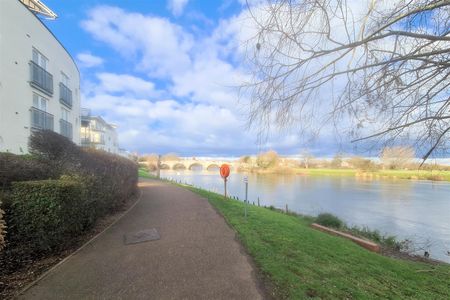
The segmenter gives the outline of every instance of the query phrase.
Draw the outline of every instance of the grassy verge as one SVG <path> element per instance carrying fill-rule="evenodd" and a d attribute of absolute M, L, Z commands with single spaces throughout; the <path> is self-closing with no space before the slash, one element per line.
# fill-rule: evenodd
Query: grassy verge
<path fill-rule="evenodd" d="M 151 174 L 144 169 L 139 169 L 138 172 L 138 176 L 142 178 L 153 179 L 157 179 L 157 177 Z"/>
<path fill-rule="evenodd" d="M 191 187 L 185 187 L 205 198 L 218 210 L 236 231 L 242 243 L 254 260 L 259 269 L 273 284 L 275 298 L 302 299 L 312 297 L 332 299 L 364 299 L 381 298 L 402 299 L 406 298 L 423 299 L 448 299 L 450 292 L 450 265 L 435 265 L 391 258 L 370 252 L 347 240 L 329 235 L 310 228 L 311 219 L 282 213 L 261 207 L 249 206 L 247 221 L 244 217 L 244 203 L 232 200 L 224 200 L 221 195 Z"/>
<path fill-rule="evenodd" d="M 274 284 L 276 297 L 296 299 L 311 297 L 328 298 L 396 298 L 447 299 L 450 294 L 450 265 L 434 265 L 390 258 L 367 251 L 349 241 L 314 230 L 309 227 L 311 219 L 287 215 L 260 207 L 250 206 L 247 221 L 243 217 L 244 204 L 238 201 L 226 200 L 220 195 L 203 190 L 189 187 L 194 192 L 208 198 L 209 202 L 224 216 L 227 221 L 238 233 L 241 241 L 260 269 Z"/>

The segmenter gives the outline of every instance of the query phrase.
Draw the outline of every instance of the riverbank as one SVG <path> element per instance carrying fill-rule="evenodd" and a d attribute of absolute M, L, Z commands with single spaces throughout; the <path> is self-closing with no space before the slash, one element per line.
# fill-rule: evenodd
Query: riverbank
<path fill-rule="evenodd" d="M 184 186 L 192 191 L 206 198 L 236 231 L 240 240 L 262 273 L 272 284 L 276 298 L 304 298 L 308 297 L 329 298 L 405 298 L 428 299 L 446 299 L 450 293 L 448 282 L 450 275 L 450 266 L 446 264 L 432 264 L 392 258 L 370 252 L 346 240 L 317 231 L 309 227 L 311 218 L 288 215 L 262 207 L 248 206 L 248 219 L 244 219 L 244 203 L 232 200 L 223 201 L 223 196 L 200 189 Z"/>
<path fill-rule="evenodd" d="M 226 200 L 220 195 L 195 188 L 187 187 L 192 191 L 205 197 L 219 211 L 238 234 L 241 241 L 260 269 L 274 285 L 274 291 L 277 298 L 301 298 L 310 297 L 329 298 L 364 298 L 381 297 L 431 299 L 446 299 L 450 293 L 448 282 L 450 275 L 450 266 L 445 264 L 435 265 L 391 258 L 370 252 L 346 240 L 319 232 L 309 227 L 311 219 L 287 215 L 260 207 L 248 206 L 248 219 L 244 218 L 244 204 L 238 201 Z"/>
<path fill-rule="evenodd" d="M 282 168 L 284 169 L 276 168 L 277 169 L 253 170 L 251 171 L 255 173 L 268 174 L 293 174 L 307 176 L 350 176 L 369 179 L 397 179 L 420 180 L 445 181 L 450 181 L 450 171 L 428 170 L 386 170 L 364 171 L 354 169 L 350 169 L 312 168 Z"/>

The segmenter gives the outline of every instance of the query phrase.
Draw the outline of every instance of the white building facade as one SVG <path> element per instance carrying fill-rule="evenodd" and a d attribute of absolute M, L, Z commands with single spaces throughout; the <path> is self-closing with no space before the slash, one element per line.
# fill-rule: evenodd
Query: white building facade
<path fill-rule="evenodd" d="M 52 130 L 68 138 L 78 145 L 80 144 L 80 78 L 79 71 L 73 59 L 64 47 L 35 14 L 24 4 L 17 0 L 0 0 L 0 152 L 10 152 L 18 154 L 28 153 L 28 138 L 33 130 L 47 129 Z"/>
<path fill-rule="evenodd" d="M 81 118 L 81 146 L 93 148 L 111 153 L 120 155 L 124 151 L 119 148 L 118 140 L 118 136 L 116 130 L 116 125 L 108 123 L 100 116 L 91 116 L 90 111 L 86 109 L 82 109 Z"/>

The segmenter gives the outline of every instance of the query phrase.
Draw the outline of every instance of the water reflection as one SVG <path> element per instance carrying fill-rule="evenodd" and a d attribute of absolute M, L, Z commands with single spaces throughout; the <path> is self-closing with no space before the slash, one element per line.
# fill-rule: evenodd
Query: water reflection
<path fill-rule="evenodd" d="M 367 226 L 372 229 L 377 229 L 384 233 L 395 235 L 402 240 L 406 238 L 421 243 L 430 238 L 433 244 L 430 250 L 432 257 L 450 262 L 450 257 L 446 255 L 446 249 L 450 249 L 450 183 L 440 182 L 375 179 L 359 177 L 335 177 L 329 176 L 315 177 L 295 175 L 255 174 L 232 173 L 228 180 L 228 194 L 244 200 L 245 190 L 243 180 L 244 176 L 248 176 L 249 184 L 249 200 L 256 203 L 259 198 L 262 205 L 284 208 L 287 203 L 289 209 L 303 214 L 314 215 L 323 212 L 330 212 L 337 215 L 351 225 Z M 219 193 L 223 193 L 223 182 L 217 171 L 208 171 L 192 167 L 193 170 L 165 170 L 161 172 L 162 176 L 195 185 Z"/>

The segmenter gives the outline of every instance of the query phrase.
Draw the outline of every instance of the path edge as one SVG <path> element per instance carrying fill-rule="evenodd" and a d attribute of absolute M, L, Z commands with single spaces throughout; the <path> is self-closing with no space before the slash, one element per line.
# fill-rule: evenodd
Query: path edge
<path fill-rule="evenodd" d="M 241 254 L 245 256 L 247 261 L 251 266 L 253 268 L 252 275 L 255 279 L 256 287 L 261 294 L 263 300 L 271 300 L 276 299 L 274 294 L 275 288 L 274 284 L 267 275 L 261 269 L 256 262 L 253 256 L 249 253 L 248 249 L 244 246 L 243 241 L 235 228 L 215 206 L 211 204 L 208 197 L 203 197 L 200 195 L 189 189 L 189 187 L 197 188 L 198 187 L 181 184 L 170 182 L 166 182 L 169 184 L 177 187 L 187 191 L 195 195 L 206 202 L 213 210 L 213 211 L 223 219 L 225 223 L 234 233 L 234 241 L 238 243 L 240 250 Z M 205 190 L 209 192 L 211 191 Z"/>

